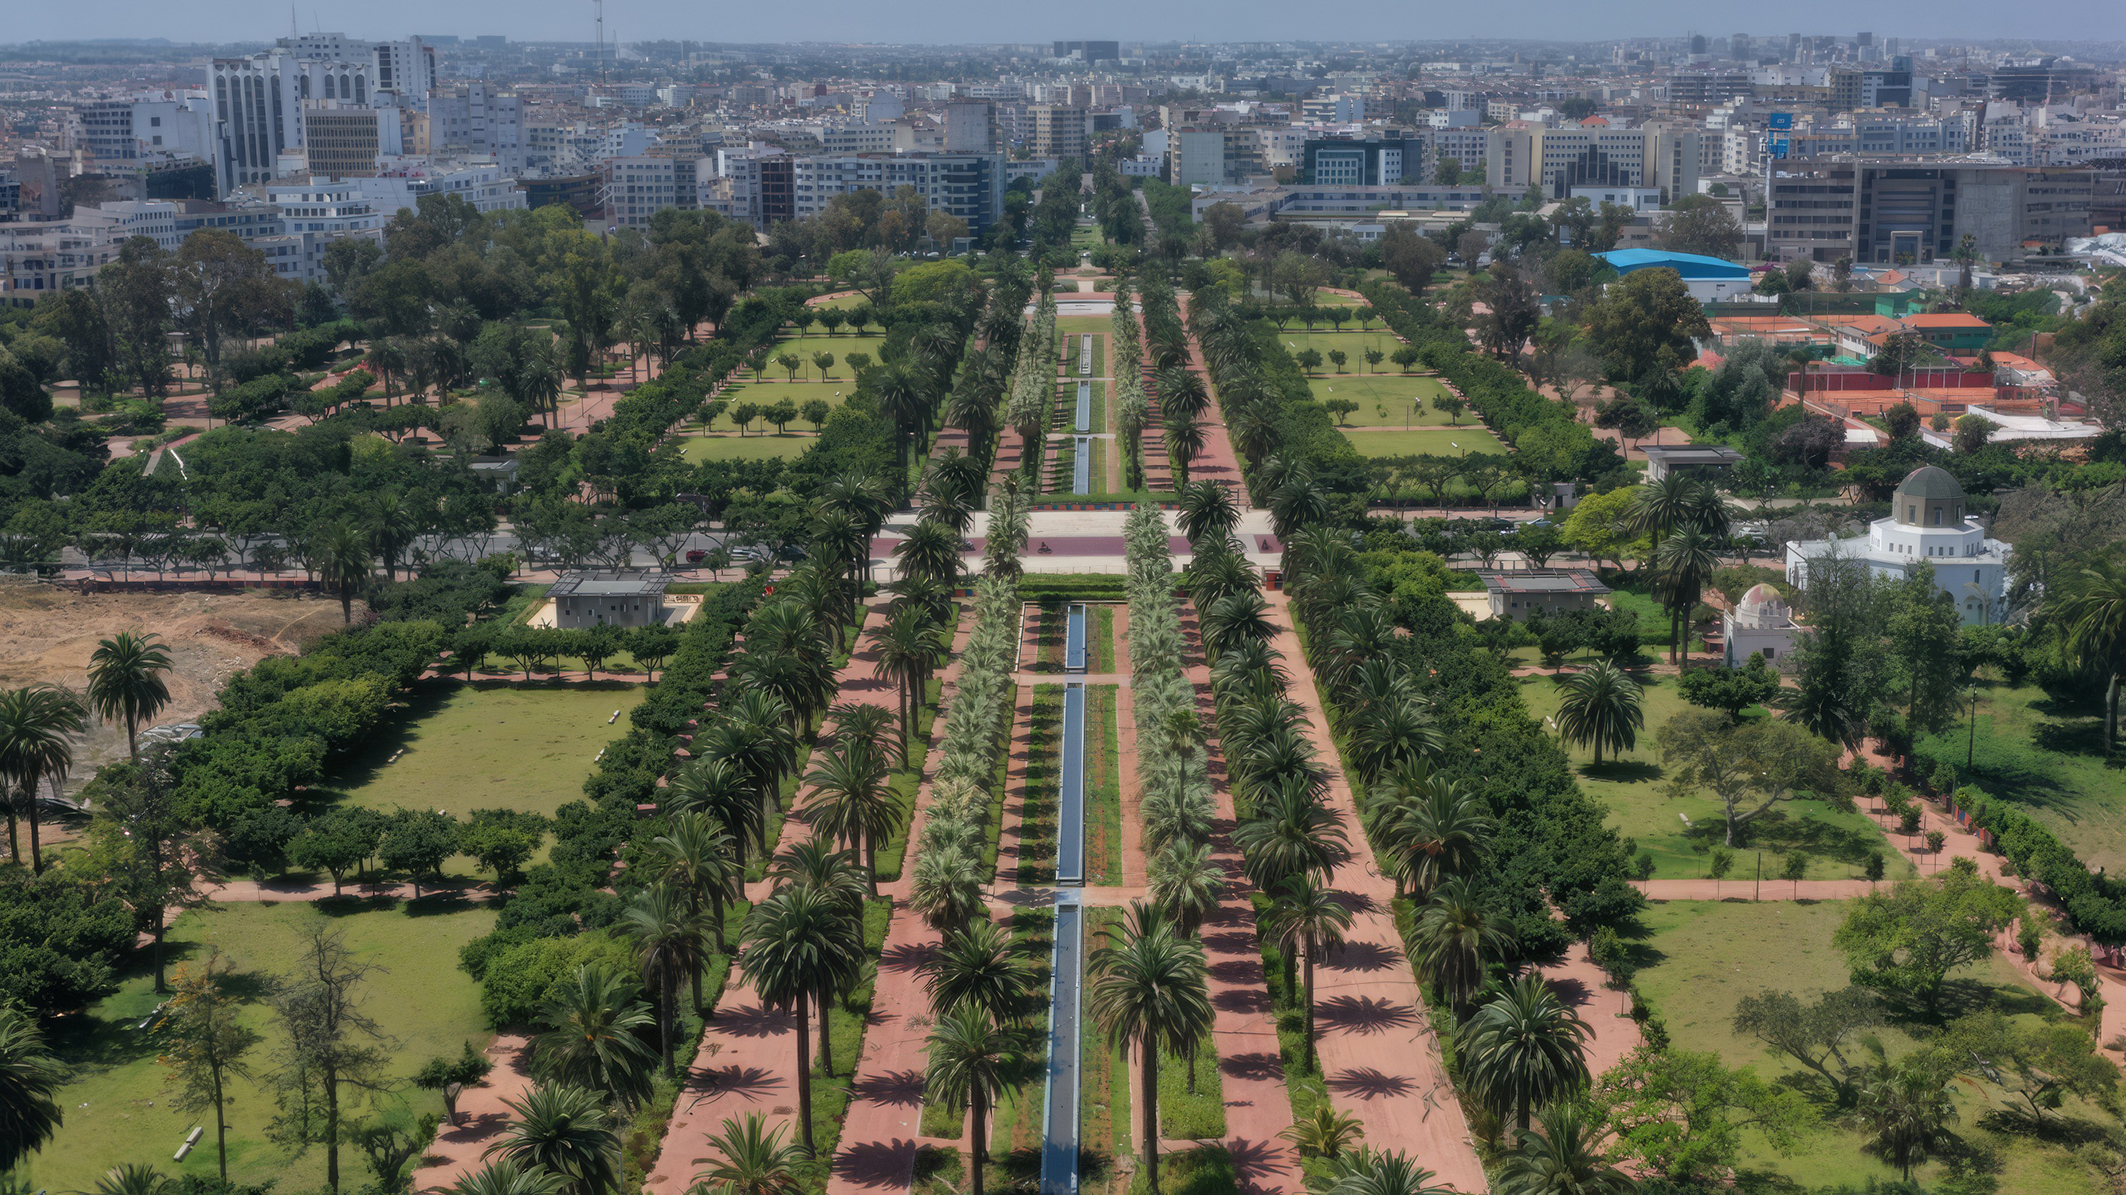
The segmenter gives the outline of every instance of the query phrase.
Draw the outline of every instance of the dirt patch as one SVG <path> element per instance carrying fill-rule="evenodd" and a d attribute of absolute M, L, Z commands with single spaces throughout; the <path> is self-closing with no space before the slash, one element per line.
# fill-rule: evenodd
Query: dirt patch
<path fill-rule="evenodd" d="M 216 695 L 229 676 L 268 655 L 289 654 L 341 625 L 338 603 L 273 591 L 226 593 L 80 593 L 67 588 L 18 579 L 0 581 L 0 688 L 44 682 L 84 691 L 90 658 L 100 641 L 126 629 L 160 634 L 174 661 L 168 682 L 172 701 L 155 721 L 162 723 L 194 720 L 215 707 Z M 123 725 L 93 724 L 79 749 L 69 788 L 79 788 L 100 765 L 122 758 L 127 751 Z"/>

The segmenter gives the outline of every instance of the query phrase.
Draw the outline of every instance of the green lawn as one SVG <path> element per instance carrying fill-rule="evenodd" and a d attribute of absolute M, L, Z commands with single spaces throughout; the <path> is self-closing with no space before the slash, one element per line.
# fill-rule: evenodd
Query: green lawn
<path fill-rule="evenodd" d="M 413 904 L 334 902 L 326 912 L 306 903 L 229 904 L 181 917 L 169 932 L 173 959 L 199 963 L 214 948 L 222 953 L 235 990 L 250 1000 L 241 1019 L 264 1039 L 246 1059 L 256 1078 L 235 1080 L 228 1115 L 231 1181 L 241 1184 L 275 1184 L 286 1192 L 321 1190 L 326 1156 L 316 1145 L 301 1153 L 267 1140 L 267 1125 L 277 1112 L 271 1081 L 285 1037 L 268 1003 L 271 983 L 293 972 L 313 926 L 326 923 L 342 935 L 359 960 L 376 968 L 361 986 L 359 1011 L 375 1021 L 384 1035 L 381 1077 L 393 1082 L 395 1091 L 349 1110 L 349 1119 L 442 1113 L 441 1097 L 409 1088 L 403 1081 L 431 1056 L 458 1053 L 464 1041 L 482 1050 L 491 1038 L 480 1009 L 477 984 L 457 966 L 460 947 L 492 930 L 495 914 L 489 908 L 427 899 Z M 65 1192 L 93 1189 L 96 1180 L 118 1163 L 151 1165 L 166 1174 L 212 1179 L 216 1165 L 212 1115 L 177 1112 L 156 1055 L 166 1043 L 153 1031 L 133 1028 L 159 1004 L 150 973 L 139 973 L 82 1016 L 60 1019 L 52 1028 L 52 1044 L 74 1073 L 59 1095 L 66 1124 L 26 1168 L 26 1189 Z M 358 1190 L 372 1178 L 359 1150 L 348 1144 L 341 1157 L 345 1190 Z M 182 1164 L 169 1161 L 190 1128 L 204 1124 L 208 1133 Z"/>
<path fill-rule="evenodd" d="M 1117 715 L 1117 687 L 1113 685 L 1087 686 L 1084 815 L 1085 880 L 1088 885 L 1116 885 L 1122 882 L 1121 861 L 1123 830 L 1119 800 L 1120 768 Z M 1088 639 L 1098 628 L 1089 626 Z"/>
<path fill-rule="evenodd" d="M 1361 373 L 1367 369 L 1363 354 L 1366 349 L 1376 349 L 1384 354 L 1380 369 L 1384 371 L 1397 369 L 1389 358 L 1404 345 L 1377 322 L 1371 331 L 1360 331 L 1355 320 L 1348 322 L 1343 331 L 1336 331 L 1324 320 L 1311 332 L 1301 322 L 1294 320 L 1277 334 L 1278 343 L 1296 358 L 1298 353 L 1310 348 L 1322 355 L 1323 360 L 1318 370 L 1329 375 L 1337 372 L 1327 355 L 1333 350 L 1340 350 L 1348 356 L 1342 372 Z"/>
<path fill-rule="evenodd" d="M 740 429 L 731 416 L 731 409 L 743 403 L 751 403 L 764 410 L 786 399 L 801 412 L 808 402 L 817 399 L 826 401 L 830 407 L 838 407 L 855 394 L 857 384 L 847 377 L 847 371 L 837 366 L 832 379 L 822 382 L 809 366 L 797 382 L 786 381 L 781 370 L 772 368 L 763 382 L 748 381 L 733 386 L 718 397 L 726 406 L 707 430 L 734 433 Z M 785 427 L 790 432 L 814 433 L 817 429 L 800 414 Z M 775 425 L 761 417 L 752 423 L 749 435 L 775 431 Z M 687 431 L 703 431 L 699 423 L 690 420 L 679 427 Z"/>
<path fill-rule="evenodd" d="M 2126 864 L 2126 773 L 2105 767 L 2100 703 L 2057 702 L 2041 688 L 1981 682 L 1975 735 L 1967 745 L 1970 728 L 1964 719 L 1939 735 L 1923 740 L 1919 748 L 1926 757 L 1948 761 L 1964 780 L 1999 798 L 2017 802 L 2091 866 L 2115 869 Z"/>
<path fill-rule="evenodd" d="M 832 307 L 846 309 L 870 302 L 860 294 L 853 293 L 809 303 L 807 305 L 815 308 Z"/>
<path fill-rule="evenodd" d="M 778 434 L 771 432 L 741 436 L 736 434 L 692 435 L 675 437 L 683 457 L 689 461 L 769 459 L 773 458 L 796 459 L 818 439 L 809 432 Z"/>
<path fill-rule="evenodd" d="M 1769 987 L 1808 997 L 1848 985 L 1844 957 L 1831 946 L 1831 936 L 1846 914 L 1843 901 L 1810 905 L 1674 902 L 1651 907 L 1641 918 L 1652 936 L 1641 944 L 1648 965 L 1638 972 L 1637 985 L 1663 1020 L 1677 1049 L 1716 1052 L 1727 1065 L 1753 1065 L 1759 1075 L 1771 1079 L 1799 1068 L 1731 1030 L 1736 1001 Z M 1744 1185 L 1745 1190 L 1819 1189 L 1842 1183 L 1855 1190 L 1871 1180 L 1884 1183 L 1897 1177 L 1893 1169 L 1863 1151 L 1864 1135 L 1836 1124 L 1834 1111 L 1822 1127 L 1808 1132 L 1792 1155 L 1781 1157 L 1753 1130 L 1743 1130 L 1744 1169 L 1767 1181 Z M 1954 1083 L 1961 1118 L 1953 1129 L 1968 1142 L 2000 1151 L 1999 1191 L 2026 1195 L 2061 1195 L 2107 1189 L 2097 1172 L 2063 1146 L 1989 1131 L 1977 1124 L 1986 1110 L 2000 1105 L 1997 1091 Z M 2017 982 L 2009 963 L 1997 957 L 1957 973 L 1963 994 L 1977 1006 L 1991 1004 L 2014 1016 L 2052 1015 L 2053 1004 Z M 1893 1058 L 1913 1049 L 1912 1027 L 1893 1012 L 1892 1023 L 1876 1031 Z M 1607 991 L 1596 993 L 1584 1016 L 1614 1015 L 1622 998 Z M 1931 1162 L 1913 1176 L 1930 1191 L 1946 1169 Z M 2090 1114 L 2070 1097 L 2068 1114 Z"/>
<path fill-rule="evenodd" d="M 1093 335 L 1093 377 L 1099 377 L 1105 374 L 1107 342 L 1113 328 L 1111 316 L 1059 316 L 1056 322 L 1059 335 L 1063 341 L 1059 359 L 1065 380 L 1077 378 L 1076 354 L 1078 349 L 1078 337 L 1085 334 Z"/>
<path fill-rule="evenodd" d="M 628 730 L 627 714 L 644 698 L 641 686 L 618 684 L 522 687 L 486 683 L 422 686 L 407 696 L 405 709 L 397 713 L 374 735 L 367 749 L 334 771 L 323 788 L 340 792 L 350 804 L 389 811 L 398 807 L 440 809 L 462 819 L 475 809 L 504 808 L 549 815 L 565 803 L 578 798 L 601 750 Z"/>
<path fill-rule="evenodd" d="M 1352 426 L 1377 426 L 1452 427 L 1448 416 L 1433 408 L 1431 399 L 1446 392 L 1437 378 L 1427 375 L 1405 375 L 1386 365 L 1381 373 L 1311 377 L 1309 385 L 1317 402 L 1341 399 L 1360 403 L 1359 410 L 1345 417 Z M 1469 426 L 1475 419 L 1465 411 L 1460 426 Z M 1364 370 L 1362 362 L 1354 368 Z"/>
<path fill-rule="evenodd" d="M 1582 788 L 1608 808 L 1607 825 L 1636 840 L 1640 851 L 1654 855 L 1657 878 L 1704 878 L 1711 847 L 1723 841 L 1724 821 L 1719 801 L 1709 796 L 1669 797 L 1654 733 L 1677 712 L 1691 707 L 1680 697 L 1673 677 L 1648 677 L 1643 698 L 1644 727 L 1633 750 L 1593 766 L 1591 750 L 1565 743 Z M 1752 823 L 1747 846 L 1738 850 L 1730 881 L 1741 885 L 1756 876 L 1757 850 L 1762 849 L 1767 877 L 1781 874 L 1784 854 L 1798 847 L 1809 855 L 1808 879 L 1862 878 L 1868 852 L 1882 851 L 1890 878 L 1913 874 L 1911 866 L 1884 838 L 1873 821 L 1861 813 L 1842 813 L 1817 800 L 1781 804 Z M 1523 679 L 1522 694 L 1531 714 L 1541 722 L 1558 712 L 1561 692 L 1547 675 Z"/>
<path fill-rule="evenodd" d="M 821 352 L 832 353 L 836 358 L 835 374 L 845 378 L 851 374 L 843 362 L 849 352 L 868 354 L 873 364 L 878 364 L 880 346 L 886 338 L 875 323 L 859 336 L 846 326 L 831 336 L 819 325 L 801 334 L 786 328 L 784 338 L 774 343 L 769 350 L 771 376 L 786 376 L 781 367 L 773 363 L 773 358 L 784 353 L 794 353 L 806 362 L 802 376 L 818 376 L 810 363 L 811 354 Z"/>
<path fill-rule="evenodd" d="M 1460 428 L 1436 428 L 1402 431 L 1355 431 L 1346 429 L 1343 433 L 1361 455 L 1371 457 L 1392 457 L 1427 454 L 1449 456 L 1476 454 L 1505 455 L 1505 449 L 1492 433 L 1479 425 L 1467 424 Z"/>

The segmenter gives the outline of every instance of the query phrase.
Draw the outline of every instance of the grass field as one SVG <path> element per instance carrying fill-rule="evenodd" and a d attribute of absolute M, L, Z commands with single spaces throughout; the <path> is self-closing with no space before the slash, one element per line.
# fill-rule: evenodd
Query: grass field
<path fill-rule="evenodd" d="M 1053 884 L 1056 875 L 1058 815 L 1057 791 L 1060 769 L 1064 686 L 1057 684 L 1034 685 L 1030 716 L 1026 784 L 1021 796 L 1020 842 L 1017 881 L 1020 885 Z"/>
<path fill-rule="evenodd" d="M 1346 417 L 1352 426 L 1404 426 L 1454 428 L 1447 415 L 1433 408 L 1430 400 L 1446 391 L 1435 377 L 1385 372 L 1376 374 L 1358 374 L 1310 377 L 1310 390 L 1317 401 L 1341 399 L 1357 402 L 1360 409 Z M 1475 420 L 1466 411 L 1458 427 L 1469 427 Z"/>
<path fill-rule="evenodd" d="M 2100 704 L 2079 705 L 2054 699 L 2041 688 L 1981 682 L 1975 736 L 1967 748 L 1973 766 L 1966 768 L 1968 725 L 1961 718 L 1956 726 L 1922 742 L 1921 749 L 1927 756 L 1948 761 L 1965 781 L 2001 798 L 2019 803 L 2094 869 L 2126 867 L 2126 773 L 2105 767 Z"/>
<path fill-rule="evenodd" d="M 863 295 L 853 294 L 840 295 L 830 299 L 823 299 L 807 304 L 815 308 L 832 307 L 846 309 L 870 302 Z"/>
<path fill-rule="evenodd" d="M 787 434 L 761 433 L 745 436 L 730 434 L 680 436 L 675 438 L 684 459 L 696 463 L 712 460 L 796 459 L 817 440 L 812 434 L 793 431 Z"/>
<path fill-rule="evenodd" d="M 1123 835 L 1119 788 L 1121 760 L 1119 756 L 1116 685 L 1089 685 L 1086 690 L 1086 721 L 1084 817 L 1085 880 L 1088 885 L 1119 885 L 1122 881 L 1121 859 Z M 1088 626 L 1089 641 L 1098 627 Z"/>
<path fill-rule="evenodd" d="M 461 819 L 475 809 L 504 808 L 549 815 L 565 803 L 582 797 L 582 786 L 601 750 L 628 730 L 627 713 L 643 700 L 643 688 L 625 684 L 528 688 L 482 683 L 422 686 L 409 693 L 405 709 L 397 713 L 375 734 L 366 750 L 334 771 L 322 788 L 340 793 L 349 804 L 389 811 L 398 807 L 440 809 Z M 621 720 L 608 723 L 617 708 Z"/>
<path fill-rule="evenodd" d="M 1358 431 L 1346 429 L 1343 433 L 1361 455 L 1371 457 L 1392 457 L 1426 454 L 1448 456 L 1472 454 L 1505 455 L 1505 449 L 1492 433 L 1480 426 L 1466 425 L 1458 429 L 1444 427 L 1403 431 Z"/>
<path fill-rule="evenodd" d="M 1757 904 L 1714 902 L 1672 902 L 1651 907 L 1641 918 L 1651 935 L 1643 944 L 1649 964 L 1637 974 L 1637 985 L 1662 1017 L 1677 1049 L 1714 1052 L 1729 1066 L 1752 1065 L 1761 1077 L 1776 1078 L 1799 1068 L 1731 1030 L 1735 1002 L 1769 987 L 1807 997 L 1848 986 L 1846 962 L 1830 938 L 1845 916 L 1844 902 Z M 1843 1183 L 1849 1189 L 1897 1178 L 1894 1170 L 1863 1150 L 1864 1134 L 1837 1125 L 1835 1109 L 1828 1109 L 1824 1126 L 1808 1131 L 1793 1154 L 1782 1157 L 1753 1129 L 1742 1132 L 1744 1190 L 1819 1190 Z M 1998 1191 L 2027 1195 L 2062 1195 L 2106 1189 L 2106 1181 L 2067 1147 L 1982 1128 L 1983 1113 L 2002 1104 L 1997 1089 L 1952 1083 L 1961 1117 L 1952 1129 L 1970 1144 L 1999 1152 Z M 2009 964 L 1997 956 L 1952 976 L 1969 1009 L 1990 1006 L 2017 1017 L 2052 1016 L 2052 1003 L 2018 983 Z M 1917 1026 L 1893 1010 L 1890 1023 L 1876 1030 L 1893 1059 L 1913 1049 Z M 1621 998 L 1600 991 L 1582 1016 L 1614 1015 Z M 1930 1191 L 1947 1170 L 1937 1161 L 1914 1171 L 1915 1180 Z M 2106 1120 L 2069 1096 L 2063 1115 Z"/>
<path fill-rule="evenodd" d="M 1112 322 L 1109 316 L 1066 316 L 1057 318 L 1057 328 L 1062 341 L 1062 350 L 1059 355 L 1064 379 L 1078 378 L 1076 358 L 1080 335 L 1093 334 L 1093 377 L 1105 376 L 1107 340 L 1112 333 Z"/>
<path fill-rule="evenodd" d="M 362 962 L 376 967 L 361 986 L 359 1011 L 374 1020 L 384 1035 L 381 1077 L 392 1081 L 395 1090 L 347 1111 L 349 1120 L 443 1112 L 441 1097 L 410 1088 L 404 1081 L 430 1057 L 457 1053 L 465 1041 L 482 1050 L 491 1036 L 480 1010 L 477 984 L 457 966 L 460 947 L 491 930 L 496 914 L 488 908 L 431 899 L 410 904 L 334 902 L 325 910 L 303 903 L 232 904 L 182 916 L 169 931 L 172 958 L 200 962 L 218 948 L 230 973 L 231 989 L 249 998 L 240 1020 L 264 1039 L 246 1059 L 256 1078 L 235 1080 L 228 1112 L 230 1179 L 239 1184 L 276 1184 L 284 1191 L 314 1191 L 324 1187 L 325 1156 L 318 1146 L 299 1153 L 269 1140 L 265 1130 L 278 1109 L 269 1082 L 286 1039 L 268 1002 L 271 983 L 293 972 L 315 925 L 330 925 Z M 126 978 L 119 991 L 78 1017 L 62 1018 L 52 1029 L 52 1044 L 74 1073 L 59 1095 L 66 1124 L 27 1167 L 26 1190 L 93 1191 L 96 1180 L 117 1163 L 141 1163 L 171 1175 L 213 1179 L 216 1166 L 212 1114 L 178 1113 L 156 1054 L 165 1044 L 154 1031 L 133 1029 L 164 999 L 153 992 L 151 973 Z M 358 1148 L 342 1149 L 343 1183 L 352 1192 L 371 1178 Z M 189 1128 L 202 1123 L 208 1134 L 182 1164 L 169 1160 Z"/>
<path fill-rule="evenodd" d="M 1655 732 L 1678 712 L 1690 708 L 1680 697 L 1673 677 L 1646 677 L 1643 693 L 1644 728 L 1634 749 L 1593 766 L 1591 750 L 1563 742 L 1583 789 L 1609 809 L 1605 824 L 1636 840 L 1640 851 L 1654 856 L 1656 878 L 1704 878 L 1711 848 L 1724 840 L 1724 819 L 1719 801 L 1710 796 L 1668 797 Z M 1809 856 L 1808 879 L 1861 879 L 1869 852 L 1882 852 L 1890 879 L 1913 874 L 1911 864 L 1884 839 L 1876 824 L 1862 813 L 1842 813 L 1819 801 L 1794 801 L 1778 806 L 1751 823 L 1747 847 L 1739 848 L 1729 883 L 1745 884 L 1756 876 L 1756 850 L 1762 848 L 1767 877 L 1780 875 L 1785 853 L 1799 848 Z M 1522 679 L 1522 695 L 1532 715 L 1541 721 L 1558 712 L 1561 691 L 1548 675 Z"/>
<path fill-rule="evenodd" d="M 1384 356 L 1379 368 L 1383 372 L 1398 369 L 1389 359 L 1403 344 L 1376 322 L 1372 331 L 1359 331 L 1355 321 L 1347 323 L 1345 331 L 1334 331 L 1325 321 L 1314 331 L 1308 331 L 1302 323 L 1293 321 L 1277 334 L 1278 343 L 1294 356 L 1309 347 L 1324 357 L 1318 371 L 1326 373 L 1337 372 L 1327 356 L 1331 350 L 1340 350 L 1348 356 L 1343 372 L 1362 372 L 1367 368 L 1363 355 L 1367 349 L 1379 350 Z"/>

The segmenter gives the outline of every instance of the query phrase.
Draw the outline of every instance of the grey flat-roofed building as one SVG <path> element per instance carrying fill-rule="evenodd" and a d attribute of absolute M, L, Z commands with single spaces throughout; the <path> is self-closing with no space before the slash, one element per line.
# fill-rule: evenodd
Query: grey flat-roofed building
<path fill-rule="evenodd" d="M 662 573 L 597 570 L 564 573 L 548 591 L 554 606 L 554 625 L 561 628 L 583 628 L 607 625 L 634 627 L 661 624 L 665 618 L 664 592 L 669 579 Z"/>
<path fill-rule="evenodd" d="M 1541 570 L 1514 571 L 1478 570 L 1485 585 L 1493 617 L 1519 621 L 1538 609 L 1550 614 L 1595 608 L 1598 598 L 1612 592 L 1590 570 Z"/>
<path fill-rule="evenodd" d="M 1726 446 L 1669 446 L 1649 445 L 1641 448 L 1648 461 L 1647 480 L 1660 481 L 1672 473 L 1698 473 L 1724 470 L 1742 460 L 1741 452 Z"/>

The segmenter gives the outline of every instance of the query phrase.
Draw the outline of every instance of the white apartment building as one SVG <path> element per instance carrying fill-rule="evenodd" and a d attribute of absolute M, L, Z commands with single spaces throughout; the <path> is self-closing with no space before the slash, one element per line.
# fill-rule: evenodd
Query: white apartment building
<path fill-rule="evenodd" d="M 1517 191 L 1537 183 L 1551 197 L 1562 198 L 1581 185 L 1659 188 L 1677 196 L 1696 192 L 1699 173 L 1699 130 L 1694 126 L 1661 124 L 1632 129 L 1596 126 L 1558 129 L 1491 129 L 1485 154 L 1489 186 Z"/>
<path fill-rule="evenodd" d="M 907 126 L 896 124 L 852 124 L 842 126 L 821 128 L 819 138 L 824 152 L 838 155 L 906 151 L 915 149 L 913 133 Z"/>
<path fill-rule="evenodd" d="M 423 107 L 438 84 L 436 50 L 417 37 L 396 41 L 377 41 L 349 38 L 339 33 L 314 33 L 279 39 L 276 47 L 299 59 L 364 64 L 374 89 L 394 92 L 406 107 Z"/>
<path fill-rule="evenodd" d="M 600 200 L 609 227 L 646 229 L 654 213 L 661 208 L 675 207 L 691 209 L 698 205 L 696 157 L 643 156 L 609 157 L 602 165 Z"/>
<path fill-rule="evenodd" d="M 70 147 L 84 151 L 97 163 L 125 167 L 151 161 L 188 157 L 212 161 L 212 108 L 204 92 L 184 94 L 158 92 L 149 97 L 88 102 L 77 107 L 78 131 Z"/>
<path fill-rule="evenodd" d="M 381 243 L 383 228 L 394 212 L 384 212 L 362 192 L 362 180 L 351 179 L 337 182 L 314 180 L 262 187 L 264 198 L 280 211 L 280 237 L 260 237 L 251 242 L 267 252 L 279 274 L 303 282 L 323 280 L 322 260 L 325 250 L 333 241 L 348 237 L 360 237 Z"/>
<path fill-rule="evenodd" d="M 1003 154 L 912 154 L 908 155 L 817 156 L 796 159 L 793 171 L 793 216 L 799 220 L 818 214 L 834 196 L 858 190 L 876 190 L 892 195 L 905 185 L 915 189 L 932 209 L 942 209 L 966 221 L 972 235 L 979 236 L 1001 216 L 1006 172 Z"/>
<path fill-rule="evenodd" d="M 527 207 L 527 197 L 514 178 L 497 165 L 478 164 L 440 171 L 425 167 L 401 167 L 372 176 L 346 180 L 387 220 L 401 209 L 417 209 L 420 198 L 430 195 L 453 195 L 465 200 L 482 213 L 504 210 L 520 210 Z"/>
<path fill-rule="evenodd" d="M 492 157 L 501 168 L 512 173 L 522 172 L 527 162 L 522 100 L 517 94 L 500 92 L 492 83 L 472 82 L 430 95 L 428 106 L 431 146 L 436 149 L 455 150 Z"/>

